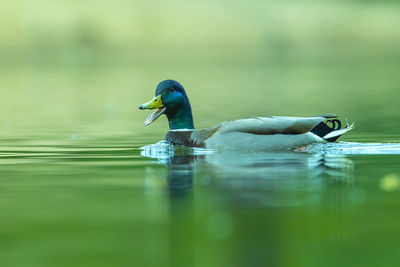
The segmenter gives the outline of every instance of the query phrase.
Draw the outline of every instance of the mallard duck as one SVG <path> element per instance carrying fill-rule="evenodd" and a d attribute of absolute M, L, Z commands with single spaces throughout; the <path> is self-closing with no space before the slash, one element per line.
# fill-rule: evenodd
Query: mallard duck
<path fill-rule="evenodd" d="M 353 125 L 341 128 L 341 122 L 337 119 L 335 115 L 325 115 L 310 117 L 295 117 L 279 116 L 259 117 L 234 120 L 220 123 L 210 128 L 198 130 L 194 128 L 192 112 L 190 103 L 184 87 L 176 81 L 172 80 L 164 80 L 158 84 L 156 88 L 155 97 L 148 102 L 139 106 L 139 109 L 158 109 L 149 115 L 143 124 L 146 126 L 153 122 L 163 114 L 165 114 L 168 120 L 170 129 L 166 135 L 165 140 L 175 145 L 182 145 L 192 147 L 201 147 L 209 149 L 252 150 L 286 150 L 295 148 L 313 143 L 323 143 L 336 141 L 340 136 L 353 128 Z"/>

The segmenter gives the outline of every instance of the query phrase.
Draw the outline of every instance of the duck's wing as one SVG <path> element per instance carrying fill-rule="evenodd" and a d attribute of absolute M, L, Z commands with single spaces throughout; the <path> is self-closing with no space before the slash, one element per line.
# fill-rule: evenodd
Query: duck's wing
<path fill-rule="evenodd" d="M 301 134 L 309 132 L 321 122 L 328 118 L 335 118 L 335 115 L 320 115 L 322 116 L 308 117 L 290 117 L 282 116 L 260 117 L 241 119 L 221 123 L 213 127 L 201 130 L 196 130 L 192 133 L 191 138 L 194 142 L 201 143 L 212 136 L 217 132 L 221 134 L 232 132 L 240 132 L 261 135 L 286 134 Z"/>
<path fill-rule="evenodd" d="M 218 131 L 220 133 L 237 132 L 241 132 L 264 135 L 281 134 L 301 134 L 309 132 L 322 121 L 328 118 L 333 118 L 333 115 L 323 115 L 325 116 L 307 117 L 288 117 L 282 116 L 260 117 L 236 120 L 227 122 L 222 124 Z"/>

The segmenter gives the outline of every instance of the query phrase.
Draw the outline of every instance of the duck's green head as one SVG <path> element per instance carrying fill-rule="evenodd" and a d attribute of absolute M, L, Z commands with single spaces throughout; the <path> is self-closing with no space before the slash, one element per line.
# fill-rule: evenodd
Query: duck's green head
<path fill-rule="evenodd" d="M 194 129 L 192 114 L 190 103 L 186 93 L 182 85 L 176 81 L 172 80 L 165 80 L 160 82 L 156 88 L 155 97 L 151 100 L 144 104 L 139 106 L 139 109 L 158 109 L 149 115 L 144 124 L 146 126 L 154 121 L 163 114 L 167 116 L 169 123 L 170 130 L 177 129 Z"/>

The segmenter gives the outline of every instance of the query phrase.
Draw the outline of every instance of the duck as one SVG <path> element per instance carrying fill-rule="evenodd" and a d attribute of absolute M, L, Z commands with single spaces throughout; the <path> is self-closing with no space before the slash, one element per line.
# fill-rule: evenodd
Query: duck
<path fill-rule="evenodd" d="M 209 128 L 203 129 L 195 129 L 193 119 L 192 111 L 188 96 L 183 86 L 178 82 L 174 80 L 163 80 L 157 85 L 154 98 L 138 107 L 141 110 L 156 110 L 150 114 L 145 121 L 143 125 L 147 126 L 157 120 L 162 114 L 167 117 L 169 125 L 169 130 L 165 136 L 165 140 L 173 145 L 202 148 L 217 150 L 277 151 L 290 150 L 305 146 L 314 143 L 322 143 L 335 142 L 340 136 L 353 129 L 354 123 L 350 126 L 347 122 L 345 128 L 341 128 L 342 124 L 336 115 L 323 115 L 307 117 L 281 116 L 272 116 L 238 119 L 222 122 Z"/>

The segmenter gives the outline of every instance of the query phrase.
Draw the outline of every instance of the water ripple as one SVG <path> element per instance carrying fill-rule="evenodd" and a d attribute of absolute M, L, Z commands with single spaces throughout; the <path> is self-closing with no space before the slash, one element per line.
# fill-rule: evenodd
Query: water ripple
<path fill-rule="evenodd" d="M 296 151 L 312 153 L 331 154 L 358 155 L 379 155 L 396 154 L 400 154 L 400 143 L 368 143 L 346 142 L 338 142 L 336 143 L 318 144 L 314 144 L 304 147 L 298 148 Z"/>
<path fill-rule="evenodd" d="M 330 154 L 353 155 L 375 155 L 400 154 L 400 143 L 369 143 L 347 142 L 336 142 L 338 143 L 313 144 L 295 149 L 296 152 L 303 152 L 315 154 Z M 177 154 L 204 155 L 212 154 L 216 150 L 212 150 L 200 148 L 194 148 L 175 146 L 163 140 L 157 143 L 141 147 L 141 155 L 149 158 L 166 159 L 170 158 Z"/>
<path fill-rule="evenodd" d="M 146 157 L 153 158 L 160 160 L 166 160 L 174 156 L 179 155 L 206 155 L 211 154 L 215 152 L 215 150 L 200 148 L 195 148 L 179 146 L 175 146 L 168 142 L 163 140 L 153 144 L 147 145 L 140 148 L 141 152 L 141 155 Z"/>

